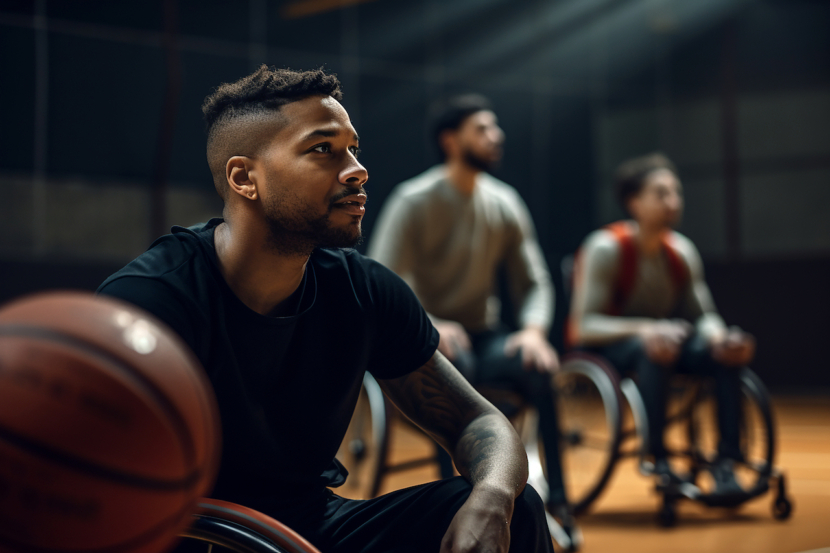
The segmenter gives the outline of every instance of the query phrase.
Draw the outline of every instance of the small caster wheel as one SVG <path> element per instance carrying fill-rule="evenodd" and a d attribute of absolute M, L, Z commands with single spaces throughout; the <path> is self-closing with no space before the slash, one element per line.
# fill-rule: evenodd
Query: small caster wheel
<path fill-rule="evenodd" d="M 660 525 L 664 527 L 674 527 L 677 521 L 677 516 L 675 508 L 672 502 L 665 501 L 658 515 Z"/>
<path fill-rule="evenodd" d="M 792 503 L 785 497 L 778 497 L 774 502 L 772 507 L 772 511 L 773 517 L 777 520 L 784 520 L 788 519 L 791 515 L 792 511 Z"/>

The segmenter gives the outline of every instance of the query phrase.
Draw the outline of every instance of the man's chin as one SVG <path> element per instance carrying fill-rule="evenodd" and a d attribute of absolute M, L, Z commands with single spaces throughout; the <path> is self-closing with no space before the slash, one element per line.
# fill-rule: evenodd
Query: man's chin
<path fill-rule="evenodd" d="M 318 243 L 318 247 L 327 248 L 354 248 L 362 243 L 363 237 L 359 224 L 354 232 L 346 231 L 331 233 Z"/>
<path fill-rule="evenodd" d="M 469 166 L 480 171 L 483 171 L 491 173 L 497 168 L 500 162 L 500 158 L 495 160 L 489 157 L 479 156 L 468 151 L 464 155 L 464 159 Z"/>

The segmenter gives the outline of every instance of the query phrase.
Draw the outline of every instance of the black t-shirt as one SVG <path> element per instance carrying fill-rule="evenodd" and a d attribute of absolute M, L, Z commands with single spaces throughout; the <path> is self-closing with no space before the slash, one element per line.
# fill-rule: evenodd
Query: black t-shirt
<path fill-rule="evenodd" d="M 172 327 L 196 353 L 214 387 L 222 417 L 223 455 L 213 496 L 251 506 L 286 501 L 311 494 L 342 483 L 346 471 L 333 459 L 353 413 L 365 369 L 380 379 L 400 377 L 425 364 L 437 348 L 438 334 L 408 286 L 393 272 L 352 250 L 318 249 L 310 256 L 302 283 L 292 299 L 297 312 L 287 317 L 265 317 L 248 308 L 234 295 L 220 273 L 213 240 L 214 230 L 221 218 L 188 229 L 174 226 L 172 234 L 159 238 L 149 250 L 106 280 L 97 292 L 127 300 L 151 312 Z"/>

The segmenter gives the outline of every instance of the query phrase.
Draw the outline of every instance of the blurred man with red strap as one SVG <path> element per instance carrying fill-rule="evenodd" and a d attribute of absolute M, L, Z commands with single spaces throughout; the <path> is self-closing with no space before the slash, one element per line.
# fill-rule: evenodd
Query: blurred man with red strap
<path fill-rule="evenodd" d="M 571 313 L 567 329 L 567 340 L 571 345 L 601 353 L 621 372 L 634 372 L 645 403 L 649 424 L 649 453 L 654 457 L 656 473 L 662 486 L 678 485 L 683 480 L 671 471 L 663 441 L 668 377 L 675 371 L 707 375 L 715 377 L 720 439 L 717 459 L 711 468 L 718 494 L 730 495 L 742 493 L 731 467 L 741 456 L 739 441 L 740 394 L 737 368 L 750 362 L 754 354 L 754 338 L 736 327 L 727 327 L 717 312 L 703 274 L 702 264 L 698 251 L 690 240 L 672 229 L 680 222 L 683 208 L 683 193 L 675 165 L 662 154 L 656 153 L 627 161 L 620 166 L 616 175 L 616 191 L 622 206 L 632 219 L 611 224 L 596 231 L 587 237 L 576 257 Z"/>

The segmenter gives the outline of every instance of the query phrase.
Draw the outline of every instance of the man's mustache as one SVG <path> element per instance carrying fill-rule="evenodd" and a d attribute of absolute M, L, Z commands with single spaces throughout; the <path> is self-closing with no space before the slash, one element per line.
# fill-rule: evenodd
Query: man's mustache
<path fill-rule="evenodd" d="M 368 201 L 368 195 L 364 188 L 360 187 L 359 189 L 348 189 L 336 195 L 331 199 L 330 203 L 333 204 L 349 196 L 360 194 L 365 195 Z"/>

